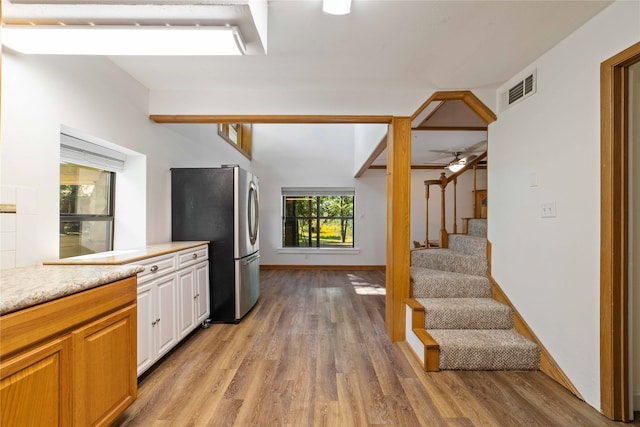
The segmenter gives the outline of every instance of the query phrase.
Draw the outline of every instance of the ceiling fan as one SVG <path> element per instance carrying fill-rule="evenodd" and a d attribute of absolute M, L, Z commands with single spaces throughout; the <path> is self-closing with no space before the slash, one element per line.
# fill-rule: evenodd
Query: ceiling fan
<path fill-rule="evenodd" d="M 462 169 L 465 165 L 478 157 L 478 153 L 485 151 L 487 147 L 487 141 L 485 140 L 477 143 L 465 149 L 441 150 L 429 150 L 432 152 L 449 154 L 450 155 L 440 160 L 445 160 L 453 156 L 453 159 L 449 161 L 445 167 L 454 173 Z"/>

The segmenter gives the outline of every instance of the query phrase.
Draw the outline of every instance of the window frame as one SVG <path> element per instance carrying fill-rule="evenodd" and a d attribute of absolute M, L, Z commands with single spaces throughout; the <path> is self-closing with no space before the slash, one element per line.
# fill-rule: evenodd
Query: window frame
<path fill-rule="evenodd" d="M 69 164 L 80 167 L 99 170 L 109 174 L 108 205 L 108 214 L 88 214 L 62 213 L 59 206 L 59 228 L 66 222 L 110 222 L 110 231 L 106 237 L 108 242 L 107 250 L 110 251 L 114 249 L 115 225 L 115 220 L 116 172 L 98 168 L 96 167 L 84 165 L 61 160 L 60 167 L 64 164 Z M 60 242 L 59 243 L 59 250 L 61 249 Z M 59 201 L 61 197 L 59 192 Z M 60 182 L 60 187 L 63 185 Z"/>
<path fill-rule="evenodd" d="M 251 161 L 252 158 L 252 125 L 245 123 L 218 123 L 218 135 Z M 231 129 L 235 129 L 236 139 L 233 139 Z"/>
<path fill-rule="evenodd" d="M 315 250 L 338 249 L 344 249 L 351 250 L 356 248 L 355 243 L 355 191 L 352 189 L 336 189 L 333 191 L 325 189 L 301 189 L 283 188 L 281 205 L 282 213 L 281 217 L 282 231 L 282 240 L 281 244 L 283 249 L 308 249 Z M 351 245 L 321 246 L 320 230 L 322 220 L 351 221 Z M 352 197 L 352 211 L 350 216 L 339 215 L 337 216 L 322 216 L 321 201 L 325 197 Z M 293 221 L 297 224 L 300 220 L 304 221 L 308 221 L 309 233 L 309 237 L 306 245 L 301 245 L 299 241 L 297 245 L 287 244 L 287 221 Z M 306 198 L 313 202 L 313 206 L 309 207 L 309 215 L 302 216 L 298 215 L 287 215 L 287 202 L 294 198 Z M 311 238 L 313 225 L 316 228 L 315 238 Z"/>

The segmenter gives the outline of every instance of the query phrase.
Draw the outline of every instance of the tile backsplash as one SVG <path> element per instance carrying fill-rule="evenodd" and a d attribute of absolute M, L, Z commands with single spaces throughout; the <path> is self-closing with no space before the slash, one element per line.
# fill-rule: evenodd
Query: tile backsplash
<path fill-rule="evenodd" d="M 37 244 L 38 193 L 36 189 L 24 187 L 6 186 L 0 186 L 0 270 L 32 265 L 36 263 L 33 247 Z"/>

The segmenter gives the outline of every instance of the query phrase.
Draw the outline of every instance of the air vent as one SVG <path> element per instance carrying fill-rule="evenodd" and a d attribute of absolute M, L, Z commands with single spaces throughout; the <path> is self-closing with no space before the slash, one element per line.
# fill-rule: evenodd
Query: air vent
<path fill-rule="evenodd" d="M 510 89 L 502 93 L 501 98 L 501 106 L 503 111 L 532 95 L 536 92 L 536 72 L 535 70 L 522 80 L 513 85 Z"/>

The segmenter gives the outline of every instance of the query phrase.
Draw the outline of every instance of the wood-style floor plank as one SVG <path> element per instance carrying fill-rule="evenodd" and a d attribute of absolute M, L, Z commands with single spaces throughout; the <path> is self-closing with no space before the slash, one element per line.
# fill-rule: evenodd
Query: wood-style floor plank
<path fill-rule="evenodd" d="M 576 398 L 541 372 L 424 372 L 406 344 L 390 342 L 385 329 L 384 271 L 268 270 L 261 272 L 261 297 L 255 308 L 237 325 L 215 324 L 209 328 L 197 331 L 140 380 L 138 398 L 116 422 L 115 426 L 338 426 L 424 426 L 447 427 L 502 426 L 626 426 L 608 420 L 588 405 Z"/>

